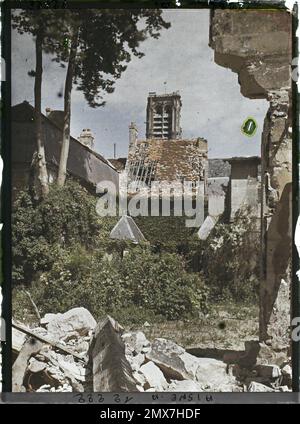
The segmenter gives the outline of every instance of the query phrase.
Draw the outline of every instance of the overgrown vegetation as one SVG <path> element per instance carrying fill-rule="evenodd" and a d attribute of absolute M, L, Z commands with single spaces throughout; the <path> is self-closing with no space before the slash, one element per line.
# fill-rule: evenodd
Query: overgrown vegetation
<path fill-rule="evenodd" d="M 171 320 L 196 316 L 207 309 L 207 291 L 199 275 L 187 272 L 185 262 L 181 256 L 175 253 L 165 252 L 156 253 L 148 242 L 142 246 L 134 246 L 128 243 L 109 240 L 109 233 L 117 221 L 118 217 L 100 218 L 95 212 L 96 199 L 76 183 L 69 181 L 63 189 L 53 185 L 47 198 L 36 205 L 28 193 L 21 193 L 15 203 L 12 226 L 13 230 L 13 257 L 14 313 L 23 314 L 21 305 L 30 310 L 24 287 L 28 289 L 41 312 L 60 312 L 76 306 L 85 306 L 97 319 L 106 313 L 112 314 L 123 322 L 159 319 Z"/>
<path fill-rule="evenodd" d="M 190 247 L 187 259 L 190 263 L 197 261 L 200 265 L 200 272 L 204 281 L 209 282 L 210 296 L 211 301 L 221 301 L 255 304 L 258 300 L 259 279 L 260 265 L 260 245 L 259 232 L 257 220 L 250 210 L 240 210 L 236 215 L 233 223 L 228 223 L 218 222 L 206 241 L 200 243 L 194 238 L 189 247 Z"/>
<path fill-rule="evenodd" d="M 109 238 L 109 234 L 119 217 L 100 218 L 96 213 L 96 198 L 89 193 L 74 181 L 69 181 L 63 188 L 53 185 L 47 198 L 38 203 L 34 202 L 29 193 L 21 193 L 15 203 L 12 222 L 13 234 L 13 283 L 14 287 L 13 304 L 14 315 L 20 319 L 32 312 L 32 306 L 24 289 L 29 291 L 41 314 L 49 312 L 62 312 L 77 306 L 87 307 L 97 320 L 108 312 L 121 322 L 134 324 L 155 321 L 194 319 L 207 313 L 211 304 L 216 301 L 255 302 L 258 278 L 258 246 L 253 239 L 253 223 L 249 215 L 240 215 L 234 224 L 218 224 L 208 240 L 202 242 L 195 238 L 191 230 L 184 227 L 184 221 L 176 218 L 176 227 L 171 227 L 175 220 L 171 218 L 140 218 L 136 220 L 144 232 L 148 242 L 138 246 L 126 242 L 114 241 Z M 195 262 L 200 271 L 195 272 Z"/>

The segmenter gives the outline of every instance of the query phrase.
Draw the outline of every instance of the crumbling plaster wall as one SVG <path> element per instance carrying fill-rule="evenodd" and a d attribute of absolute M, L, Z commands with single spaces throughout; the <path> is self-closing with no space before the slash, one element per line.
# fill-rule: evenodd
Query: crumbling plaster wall
<path fill-rule="evenodd" d="M 221 66 L 229 68 L 238 74 L 242 95 L 251 98 L 266 98 L 270 105 L 265 119 L 262 140 L 262 200 L 261 223 L 262 245 L 262 276 L 260 298 L 260 339 L 266 340 L 271 338 L 273 342 L 287 342 L 289 338 L 290 317 L 288 313 L 282 314 L 278 309 L 276 299 L 280 297 L 281 310 L 284 305 L 289 312 L 289 292 L 281 279 L 289 279 L 287 270 L 291 254 L 292 233 L 291 222 L 292 141 L 291 136 L 291 71 L 292 49 L 292 15 L 284 10 L 248 10 L 216 10 L 211 12 L 210 37 L 210 46 L 215 50 L 215 62 Z"/>

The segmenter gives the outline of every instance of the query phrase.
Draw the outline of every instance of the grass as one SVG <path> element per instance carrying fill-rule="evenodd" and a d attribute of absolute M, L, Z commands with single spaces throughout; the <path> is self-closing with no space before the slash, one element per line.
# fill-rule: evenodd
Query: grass
<path fill-rule="evenodd" d="M 244 350 L 244 341 L 249 340 L 258 339 L 259 313 L 258 306 L 243 306 L 231 303 L 223 303 L 215 306 L 210 314 L 202 318 L 196 319 L 189 321 L 174 321 L 160 322 L 153 324 L 149 327 L 141 326 L 143 327 L 134 326 L 125 328 L 128 330 L 140 330 L 144 332 L 146 336 L 150 341 L 156 338 L 166 338 L 171 340 L 186 348 L 197 347 L 204 349 L 209 349 Z"/>

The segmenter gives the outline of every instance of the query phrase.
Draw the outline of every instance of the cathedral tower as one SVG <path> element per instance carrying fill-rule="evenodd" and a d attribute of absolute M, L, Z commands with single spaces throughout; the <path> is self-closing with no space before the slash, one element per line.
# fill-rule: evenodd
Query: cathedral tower
<path fill-rule="evenodd" d="M 177 91 L 170 94 L 157 95 L 155 92 L 150 92 L 148 96 L 147 109 L 146 134 L 146 139 L 177 139 L 181 138 L 180 116 L 181 106 L 182 106 L 181 97 Z"/>

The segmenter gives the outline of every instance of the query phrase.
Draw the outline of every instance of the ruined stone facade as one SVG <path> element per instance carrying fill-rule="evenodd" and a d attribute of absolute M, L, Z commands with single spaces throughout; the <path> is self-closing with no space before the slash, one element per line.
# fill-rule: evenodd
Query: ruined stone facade
<path fill-rule="evenodd" d="M 279 295 L 282 303 L 286 304 L 288 310 L 290 301 L 288 291 L 282 283 L 283 279 L 290 280 L 288 266 L 291 255 L 292 237 L 291 214 L 292 160 L 292 140 L 291 136 L 292 120 L 291 85 L 292 36 L 292 15 L 285 10 L 216 10 L 211 12 L 210 45 L 215 50 L 215 63 L 231 69 L 238 74 L 242 94 L 249 98 L 266 98 L 270 104 L 265 120 L 262 138 L 262 161 L 261 222 L 262 258 L 262 273 L 260 297 L 260 340 L 277 339 L 282 340 L 277 327 L 285 328 L 284 334 L 289 335 L 290 318 L 288 315 L 280 315 L 280 322 L 274 323 L 279 316 L 276 312 L 276 300 Z"/>

